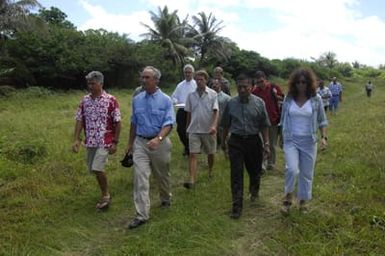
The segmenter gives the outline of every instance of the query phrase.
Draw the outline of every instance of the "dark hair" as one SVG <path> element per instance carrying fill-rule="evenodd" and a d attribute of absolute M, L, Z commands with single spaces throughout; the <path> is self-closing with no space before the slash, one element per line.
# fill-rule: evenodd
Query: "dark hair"
<path fill-rule="evenodd" d="M 262 71 L 257 71 L 255 75 L 255 78 L 258 79 L 262 78 L 266 79 L 266 74 Z"/>
<path fill-rule="evenodd" d="M 298 91 L 296 85 L 299 81 L 302 76 L 305 78 L 307 86 L 306 91 L 306 97 L 308 98 L 312 97 L 316 95 L 316 77 L 313 71 L 309 68 L 299 68 L 293 72 L 292 73 L 289 78 L 288 85 L 288 95 L 289 95 L 295 99 L 298 95 Z"/>
<path fill-rule="evenodd" d="M 246 80 L 250 80 L 250 77 L 247 75 L 243 73 L 242 73 L 236 78 L 236 82 L 238 85 L 239 81 Z"/>

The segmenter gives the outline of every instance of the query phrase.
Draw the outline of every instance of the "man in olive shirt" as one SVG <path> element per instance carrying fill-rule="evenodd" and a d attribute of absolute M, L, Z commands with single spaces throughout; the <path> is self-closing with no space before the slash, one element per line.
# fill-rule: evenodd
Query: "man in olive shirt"
<path fill-rule="evenodd" d="M 228 151 L 231 169 L 232 212 L 231 210 L 230 218 L 237 219 L 241 216 L 243 205 L 243 167 L 244 164 L 249 175 L 250 184 L 249 187 L 250 199 L 253 203 L 258 196 L 259 190 L 263 156 L 264 150 L 267 155 L 270 154 L 268 130 L 270 123 L 263 100 L 251 94 L 252 88 L 250 78 L 244 75 L 240 75 L 237 80 L 237 86 L 238 96 L 233 97 L 228 103 L 223 114 L 221 124 L 223 128 L 223 136 L 222 141 L 226 141 L 226 137 L 229 130 L 231 135 L 228 141 Z M 260 132 L 262 135 L 264 143 L 261 140 Z"/>

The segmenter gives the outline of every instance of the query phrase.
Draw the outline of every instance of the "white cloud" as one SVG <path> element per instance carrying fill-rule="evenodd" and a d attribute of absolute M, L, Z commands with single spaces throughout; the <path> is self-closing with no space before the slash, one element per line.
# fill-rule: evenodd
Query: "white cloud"
<path fill-rule="evenodd" d="M 203 11 L 208 15 L 211 11 L 218 20 L 223 20 L 225 26 L 221 35 L 228 37 L 237 43 L 240 48 L 256 51 L 267 58 L 277 58 L 282 59 L 288 57 L 307 59 L 311 57 L 318 57 L 323 53 L 329 51 L 336 53 L 338 61 L 349 62 L 357 60 L 362 63 L 372 65 L 384 63 L 383 56 L 385 56 L 385 23 L 376 16 L 364 17 L 353 8 L 358 6 L 358 0 L 324 0 L 320 1 L 298 0 L 223 0 L 219 2 L 215 0 L 139 0 L 156 13 L 158 8 L 167 5 L 170 11 L 177 10 L 179 17 L 183 18 L 187 15 L 191 16 Z M 82 7 L 93 17 L 82 25 L 79 29 L 98 28 L 104 28 L 110 31 L 129 34 L 130 39 L 139 40 L 143 38 L 138 36 L 146 32 L 140 22 L 151 25 L 150 15 L 147 10 L 135 12 L 125 15 L 119 15 L 108 12 L 100 6 L 91 5 L 87 0 L 81 0 Z M 244 10 L 255 11 L 256 15 L 263 13 L 272 19 L 265 21 L 276 24 L 274 29 L 263 29 L 264 24 L 258 24 L 258 31 L 252 30 L 253 20 L 244 20 L 243 14 Z"/>

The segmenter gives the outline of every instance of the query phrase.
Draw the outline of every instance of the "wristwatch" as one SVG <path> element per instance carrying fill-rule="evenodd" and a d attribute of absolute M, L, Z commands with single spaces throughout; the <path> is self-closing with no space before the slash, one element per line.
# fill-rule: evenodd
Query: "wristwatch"
<path fill-rule="evenodd" d="M 162 141 L 163 139 L 163 137 L 162 136 L 158 136 L 159 141 Z"/>

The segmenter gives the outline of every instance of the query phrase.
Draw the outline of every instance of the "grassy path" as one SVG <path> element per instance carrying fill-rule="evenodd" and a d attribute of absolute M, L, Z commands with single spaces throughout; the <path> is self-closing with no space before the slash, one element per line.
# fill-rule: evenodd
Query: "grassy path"
<path fill-rule="evenodd" d="M 119 163 L 125 145 L 121 145 L 118 154 L 110 158 L 108 173 L 114 202 L 108 212 L 98 213 L 93 209 L 99 195 L 94 178 L 86 173 L 83 154 L 73 155 L 70 150 L 74 110 L 82 93 L 46 95 L 32 95 L 27 92 L 0 101 L 0 215 L 0 255 L 381 255 L 385 250 L 384 234 L 385 230 L 385 201 L 384 197 L 385 141 L 382 134 L 385 128 L 384 107 L 384 91 L 379 81 L 372 99 L 366 99 L 361 83 L 346 81 L 344 100 L 338 116 L 330 118 L 329 149 L 319 154 L 314 185 L 314 197 L 309 214 L 303 215 L 295 211 L 286 219 L 279 214 L 283 183 L 283 172 L 269 173 L 263 177 L 260 198 L 256 205 L 251 205 L 246 201 L 242 218 L 234 222 L 227 215 L 231 205 L 229 175 L 229 164 L 222 154 L 218 154 L 213 181 L 208 179 L 204 159 L 200 159 L 199 183 L 194 191 L 186 191 L 181 185 L 187 173 L 187 159 L 181 156 L 182 151 L 174 131 L 172 135 L 173 145 L 172 175 L 174 200 L 171 208 L 167 210 L 160 209 L 156 189 L 156 182 L 152 183 L 151 195 L 152 199 L 151 221 L 138 230 L 128 231 L 125 226 L 134 213 L 132 198 L 132 169 L 122 169 Z M 114 91 L 120 101 L 125 122 L 122 127 L 128 128 L 130 91 Z M 279 165 L 283 168 L 282 153 L 279 153 Z M 124 131 L 122 141 L 127 140 L 127 131 Z"/>

